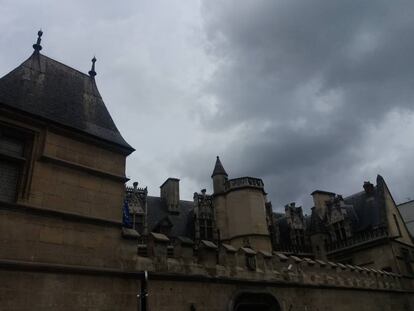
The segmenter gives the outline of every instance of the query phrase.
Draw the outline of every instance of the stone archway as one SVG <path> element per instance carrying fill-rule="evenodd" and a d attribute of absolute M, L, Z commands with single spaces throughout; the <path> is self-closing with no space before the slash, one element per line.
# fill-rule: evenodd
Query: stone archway
<path fill-rule="evenodd" d="M 247 292 L 242 292 L 238 293 L 232 302 L 230 310 L 233 311 L 280 311 L 281 309 L 279 304 L 276 298 L 272 294 L 265 292 L 251 292 L 245 291 Z"/>

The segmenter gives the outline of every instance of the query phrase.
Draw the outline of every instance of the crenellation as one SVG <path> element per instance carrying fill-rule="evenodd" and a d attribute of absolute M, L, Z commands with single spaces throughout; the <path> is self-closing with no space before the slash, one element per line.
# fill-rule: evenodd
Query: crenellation
<path fill-rule="evenodd" d="M 220 244 L 218 257 L 219 259 L 219 263 L 224 266 L 229 267 L 235 267 L 237 264 L 237 259 L 236 257 L 237 249 L 230 245 L 223 243 L 221 244 Z"/>
<path fill-rule="evenodd" d="M 205 266 L 207 268 L 211 268 L 216 266 L 217 262 L 217 249 L 218 249 L 217 245 L 210 241 L 202 240 L 201 241 L 200 245 L 199 243 L 198 252 L 198 263 Z"/>
<path fill-rule="evenodd" d="M 175 258 L 179 258 L 185 263 L 190 263 L 194 261 L 194 242 L 190 239 L 186 237 L 179 236 L 175 241 L 174 244 L 174 249 L 173 253 Z"/>
<path fill-rule="evenodd" d="M 164 268 L 165 270 L 165 265 L 167 261 L 168 255 L 168 248 L 170 241 L 164 234 L 151 232 L 148 239 L 148 256 L 154 260 L 154 264 L 156 264 L 158 268 L 162 269 Z"/>
<path fill-rule="evenodd" d="M 154 262 L 152 266 L 159 270 L 171 273 L 180 273 L 185 271 L 188 273 L 208 275 L 212 277 L 231 277 L 274 281 L 299 282 L 304 284 L 362 288 L 387 289 L 401 289 L 401 276 L 396 274 L 350 265 L 345 265 L 333 262 L 327 263 L 318 261 L 314 261 L 310 264 L 310 259 L 301 259 L 295 256 L 274 256 L 261 252 L 257 252 L 249 248 L 240 248 L 236 253 L 230 248 L 221 247 L 221 254 L 220 258 L 223 260 L 218 266 L 216 261 L 218 248 L 212 243 L 203 243 L 198 252 L 198 264 L 178 256 L 164 261 L 160 261 L 153 257 L 145 258 L 139 257 L 139 261 L 147 259 L 147 267 L 151 267 L 148 262 Z M 256 258 L 257 267 L 253 270 L 251 265 L 245 257 Z M 166 257 L 165 239 L 156 239 L 164 247 L 162 252 L 158 251 Z M 234 269 L 234 265 L 228 265 L 235 260 L 237 261 L 237 269 Z M 159 266 L 160 262 L 165 266 Z"/>

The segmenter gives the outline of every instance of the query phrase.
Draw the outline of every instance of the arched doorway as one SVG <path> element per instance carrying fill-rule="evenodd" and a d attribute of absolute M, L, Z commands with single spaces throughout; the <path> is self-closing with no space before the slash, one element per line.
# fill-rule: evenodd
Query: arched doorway
<path fill-rule="evenodd" d="M 232 305 L 231 311 L 281 311 L 280 306 L 277 300 L 274 296 L 269 293 L 257 292 L 241 292 L 236 296 Z"/>

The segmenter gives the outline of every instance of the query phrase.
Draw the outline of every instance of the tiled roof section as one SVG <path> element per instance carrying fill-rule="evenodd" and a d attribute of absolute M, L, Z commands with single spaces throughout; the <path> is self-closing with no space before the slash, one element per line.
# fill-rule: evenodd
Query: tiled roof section
<path fill-rule="evenodd" d="M 169 242 L 169 238 L 163 234 L 159 233 L 151 232 L 150 234 L 156 241 L 161 242 Z"/>
<path fill-rule="evenodd" d="M 368 195 L 363 191 L 348 197 L 344 199 L 346 204 L 349 204 L 353 206 L 353 214 L 349 213 L 351 217 L 353 228 L 356 232 L 373 229 L 380 227 L 385 225 L 385 224 L 382 218 L 382 213 L 385 208 L 382 203 L 384 202 L 380 198 L 381 194 L 378 190 L 378 187 L 375 187 L 375 193 L 372 197 Z"/>
<path fill-rule="evenodd" d="M 215 166 L 211 177 L 218 175 L 223 175 L 228 176 L 228 175 L 225 170 L 220 160 L 219 156 L 217 156 Z"/>
<path fill-rule="evenodd" d="M 41 54 L 34 53 L 22 64 L 0 79 L 0 103 L 5 105 L 62 125 L 71 127 L 104 140 L 111 142 L 124 148 L 130 153 L 134 150 L 122 137 L 114 123 L 100 95 L 93 78 Z"/>
<path fill-rule="evenodd" d="M 231 245 L 229 244 L 222 243 L 221 246 L 228 252 L 233 253 L 237 252 L 237 249 Z"/>
<path fill-rule="evenodd" d="M 201 245 L 207 248 L 212 249 L 217 249 L 217 245 L 214 243 L 210 241 L 205 240 L 201 240 Z"/>
<path fill-rule="evenodd" d="M 148 227 L 149 231 L 153 231 L 161 221 L 167 218 L 172 225 L 171 234 L 172 237 L 176 237 L 180 236 L 187 237 L 193 239 L 193 218 L 193 213 L 194 203 L 191 201 L 186 201 L 180 200 L 179 214 L 168 213 L 167 207 L 160 197 L 147 196 L 147 204 L 148 208 L 147 215 Z"/>

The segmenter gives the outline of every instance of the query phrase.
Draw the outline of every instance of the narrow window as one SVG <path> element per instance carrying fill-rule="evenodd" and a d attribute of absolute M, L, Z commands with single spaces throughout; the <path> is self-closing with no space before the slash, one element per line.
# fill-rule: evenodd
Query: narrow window
<path fill-rule="evenodd" d="M 22 173 L 25 161 L 24 152 L 24 140 L 20 138 L 20 139 L 10 131 L 0 128 L 0 201 L 11 202 L 16 201 L 18 184 Z"/>
<path fill-rule="evenodd" d="M 413 270 L 412 268 L 410 255 L 409 250 L 405 248 L 401 248 L 401 253 L 403 260 L 404 261 L 406 266 L 407 272 L 411 275 L 413 274 Z"/>
<path fill-rule="evenodd" d="M 208 219 L 206 221 L 206 235 L 208 240 L 213 240 L 213 229 L 212 220 Z"/>
<path fill-rule="evenodd" d="M 393 217 L 399 234 L 399 238 L 400 237 L 402 236 L 400 227 L 399 223 L 395 214 L 393 214 Z"/>
<path fill-rule="evenodd" d="M 344 227 L 342 227 L 341 230 L 342 239 L 345 240 L 346 240 L 346 232 Z"/>

